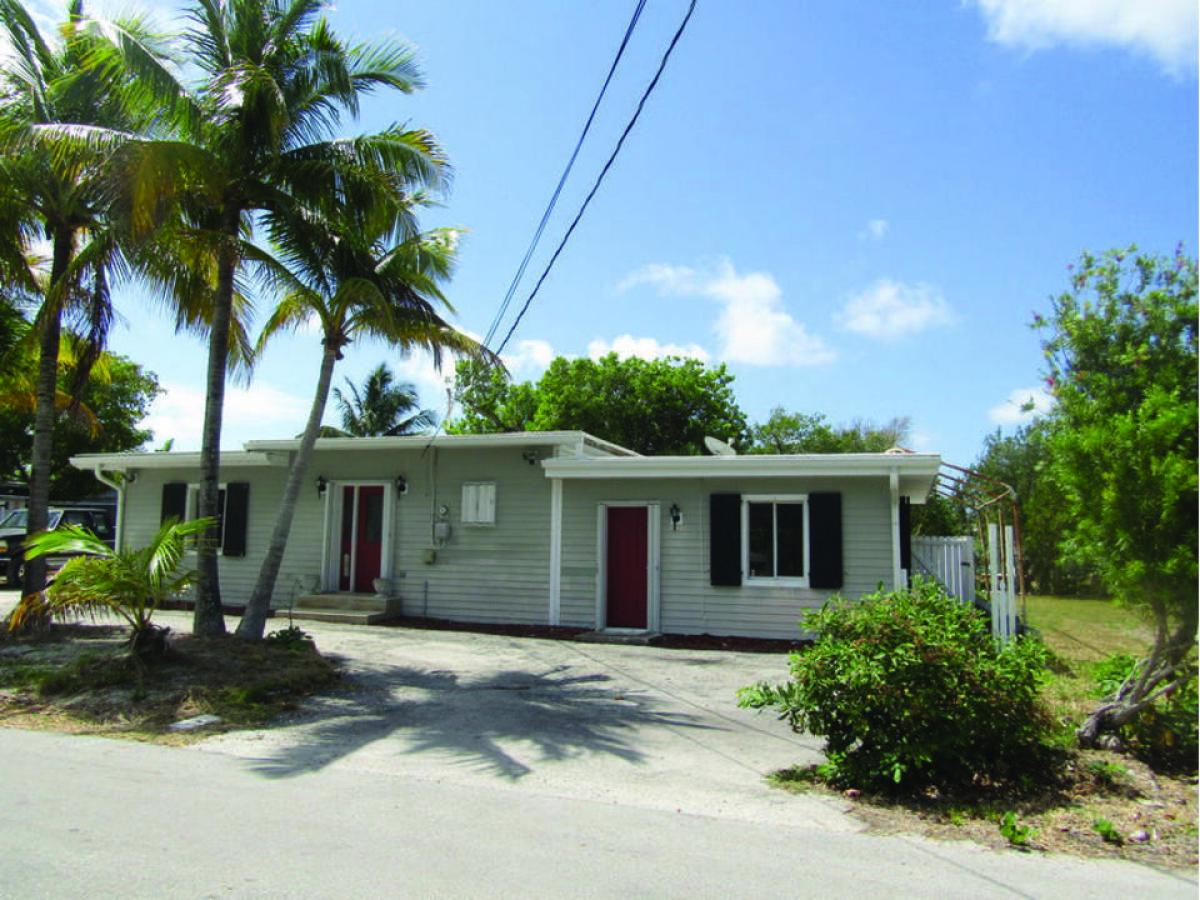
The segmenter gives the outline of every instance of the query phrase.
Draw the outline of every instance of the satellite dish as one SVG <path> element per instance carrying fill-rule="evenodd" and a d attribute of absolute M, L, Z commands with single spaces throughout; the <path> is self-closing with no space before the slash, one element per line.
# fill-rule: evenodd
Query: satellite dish
<path fill-rule="evenodd" d="M 737 456 L 736 450 L 726 442 L 711 436 L 704 436 L 704 443 L 709 452 L 716 456 Z"/>

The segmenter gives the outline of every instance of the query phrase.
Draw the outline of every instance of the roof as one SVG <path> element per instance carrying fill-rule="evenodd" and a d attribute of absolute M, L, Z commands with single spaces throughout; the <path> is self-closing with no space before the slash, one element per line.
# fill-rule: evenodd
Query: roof
<path fill-rule="evenodd" d="M 877 453 L 783 455 L 692 456 L 578 459 L 551 459 L 541 462 L 547 477 L 566 479 L 618 479 L 836 477 L 890 477 L 893 472 L 897 473 L 901 494 L 923 498 L 929 491 L 941 463 L 940 455 L 929 453 L 887 452 Z"/>
<path fill-rule="evenodd" d="M 342 450 L 366 451 L 420 449 L 431 446 L 441 449 L 460 449 L 494 447 L 560 447 L 584 458 L 637 457 L 636 452 L 581 431 L 547 431 L 470 435 L 420 435 L 393 437 L 318 438 L 314 446 L 317 451 Z M 70 458 L 71 465 L 81 469 L 102 469 L 106 471 L 125 471 L 137 469 L 196 468 L 200 467 L 200 453 L 196 451 L 148 452 L 139 451 L 107 454 L 81 454 Z M 232 467 L 289 465 L 288 454 L 299 449 L 300 439 L 247 441 L 242 451 L 221 451 L 221 466 Z"/>

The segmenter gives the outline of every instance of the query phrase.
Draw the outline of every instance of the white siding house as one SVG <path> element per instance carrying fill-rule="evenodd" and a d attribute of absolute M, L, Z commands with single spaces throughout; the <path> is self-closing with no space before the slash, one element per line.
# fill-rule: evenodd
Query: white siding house
<path fill-rule="evenodd" d="M 562 625 L 611 630 L 793 638 L 801 615 L 837 592 L 849 596 L 904 582 L 903 498 L 923 504 L 941 459 L 935 455 L 905 453 L 796 456 L 643 457 L 579 431 L 497 435 L 320 439 L 299 502 L 272 604 L 286 608 L 302 595 L 368 594 L 380 589 L 403 614 L 476 622 Z M 220 569 L 224 603 L 243 604 L 253 586 L 298 441 L 249 442 L 243 452 L 222 454 L 221 478 L 227 498 Z M 71 462 L 109 482 L 121 482 L 118 540 L 131 546 L 145 543 L 167 515 L 193 515 L 190 489 L 200 471 L 196 452 L 81 455 Z"/>

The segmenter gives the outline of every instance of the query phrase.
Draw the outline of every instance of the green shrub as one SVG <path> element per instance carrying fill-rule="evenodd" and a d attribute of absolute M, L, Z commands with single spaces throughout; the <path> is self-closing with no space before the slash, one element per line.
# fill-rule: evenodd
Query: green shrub
<path fill-rule="evenodd" d="M 1105 842 L 1118 846 L 1124 845 L 1124 838 L 1112 822 L 1104 818 L 1098 818 L 1094 820 L 1093 828 Z"/>
<path fill-rule="evenodd" d="M 739 704 L 748 708 L 776 708 L 794 729 L 826 737 L 829 780 L 838 785 L 873 789 L 910 790 L 934 784 L 944 789 L 1045 774 L 1051 723 L 1037 695 L 1046 657 L 1040 643 L 1022 637 L 1000 646 L 991 636 L 986 619 L 972 607 L 947 596 L 937 583 L 918 580 L 910 590 L 875 592 L 854 603 L 836 598 L 805 618 L 803 625 L 818 636 L 811 647 L 790 656 L 791 681 L 775 687 L 762 683 L 740 690 Z"/>
<path fill-rule="evenodd" d="M 1026 848 L 1035 831 L 1031 826 L 1019 824 L 1016 812 L 1008 811 L 1001 817 L 998 828 L 1002 836 L 1008 841 L 1011 846 L 1018 848 Z"/>

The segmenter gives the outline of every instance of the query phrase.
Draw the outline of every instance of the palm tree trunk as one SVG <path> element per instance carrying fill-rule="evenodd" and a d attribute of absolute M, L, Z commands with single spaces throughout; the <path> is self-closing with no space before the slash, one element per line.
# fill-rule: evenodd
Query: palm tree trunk
<path fill-rule="evenodd" d="M 299 495 L 311 460 L 330 389 L 334 367 L 340 351 L 327 337 L 317 385 L 310 413 L 297 455 L 291 466 L 268 550 L 261 567 L 255 587 L 236 632 L 239 639 L 258 640 L 263 637 L 267 614 L 287 542 Z"/>
<path fill-rule="evenodd" d="M 218 264 L 218 280 L 210 326 L 205 413 L 203 427 L 200 464 L 201 470 L 198 494 L 198 516 L 214 518 L 218 517 L 220 445 L 229 336 L 237 259 L 236 243 L 240 224 L 240 210 L 235 208 L 228 213 L 224 227 L 225 243 L 221 248 Z M 217 554 L 218 548 L 210 536 L 198 542 L 197 568 L 198 576 L 193 631 L 196 635 L 213 636 L 225 634 Z"/>
<path fill-rule="evenodd" d="M 63 280 L 69 267 L 74 246 L 74 231 L 68 227 L 54 231 L 51 278 L 43 311 L 45 315 L 39 340 L 39 366 L 36 387 L 35 423 L 32 450 L 27 533 L 31 535 L 46 530 L 49 524 L 49 501 L 59 354 L 61 334 L 61 309 L 65 300 Z M 43 556 L 26 562 L 22 594 L 40 593 L 46 587 L 46 561 Z"/>

